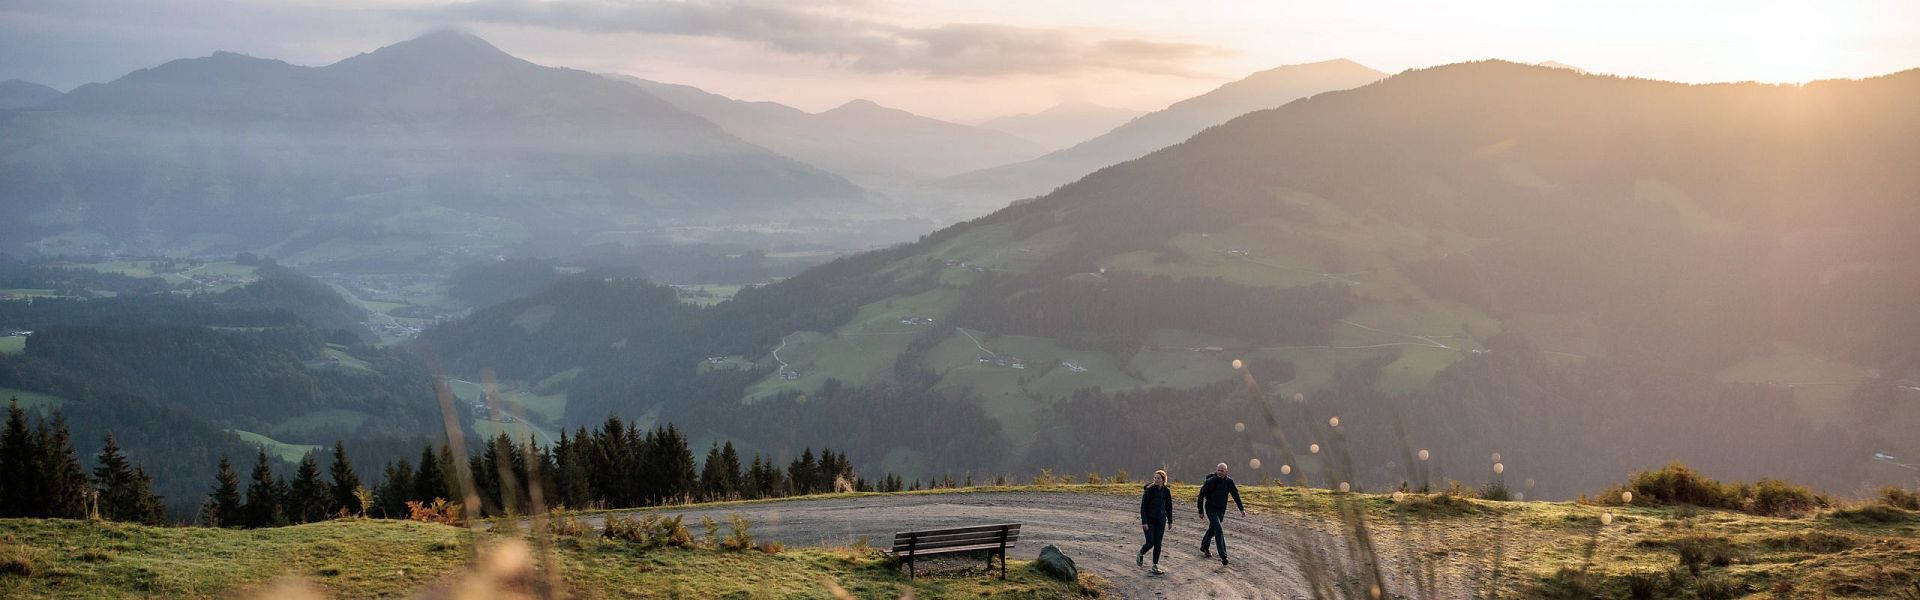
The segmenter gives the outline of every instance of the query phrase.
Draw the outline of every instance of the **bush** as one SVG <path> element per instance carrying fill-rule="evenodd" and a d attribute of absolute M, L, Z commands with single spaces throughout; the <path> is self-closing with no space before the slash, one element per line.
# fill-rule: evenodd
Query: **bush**
<path fill-rule="evenodd" d="M 754 547 L 754 540 L 749 528 L 749 523 L 744 517 L 738 514 L 729 515 L 730 533 L 721 546 L 727 549 L 737 551 L 742 551 Z"/>
<path fill-rule="evenodd" d="M 1124 484 L 1129 483 L 1129 473 L 1124 469 L 1117 469 L 1112 478 L 1112 482 L 1118 484 Z"/>
<path fill-rule="evenodd" d="M 625 515 L 610 515 L 606 517 L 602 533 L 603 538 L 623 541 L 631 543 L 644 543 L 647 538 L 647 529 L 639 519 Z"/>
<path fill-rule="evenodd" d="M 721 525 L 709 516 L 703 515 L 701 525 L 703 530 L 705 543 L 711 547 L 717 548 L 721 546 L 722 542 L 720 535 Z"/>
<path fill-rule="evenodd" d="M 462 509 L 461 505 L 449 502 L 442 498 L 436 498 L 430 503 L 424 504 L 417 501 L 410 501 L 406 502 L 410 520 L 456 526 L 462 525 Z"/>
<path fill-rule="evenodd" d="M 1896 487 L 1884 487 L 1879 492 L 1879 500 L 1882 504 L 1892 507 L 1912 511 L 1920 511 L 1920 492 L 1909 491 Z"/>
<path fill-rule="evenodd" d="M 784 543 L 777 541 L 768 541 L 758 544 L 756 547 L 760 552 L 771 555 L 778 554 L 784 550 Z"/>
<path fill-rule="evenodd" d="M 1656 471 L 1635 472 L 1624 485 L 1614 487 L 1600 493 L 1591 503 L 1602 505 L 1624 505 L 1623 492 L 1632 492 L 1632 504 L 1642 506 L 1658 506 L 1675 505 L 1730 510 L 1761 516 L 1795 517 L 1832 505 L 1831 500 L 1802 486 L 1775 479 L 1763 479 L 1753 484 L 1733 482 L 1725 484 L 1705 476 L 1676 461 Z"/>
<path fill-rule="evenodd" d="M 592 533 L 592 526 L 570 514 L 565 514 L 550 518 L 548 525 L 549 531 L 552 535 L 570 537 L 584 537 Z"/>

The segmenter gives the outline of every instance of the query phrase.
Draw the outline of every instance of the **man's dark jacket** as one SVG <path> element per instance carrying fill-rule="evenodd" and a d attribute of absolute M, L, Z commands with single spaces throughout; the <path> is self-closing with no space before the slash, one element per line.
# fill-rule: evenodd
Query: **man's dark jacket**
<path fill-rule="evenodd" d="M 1223 476 L 1216 474 L 1209 474 L 1202 485 L 1197 499 L 1200 507 L 1204 512 L 1217 515 L 1225 513 L 1229 496 L 1238 510 L 1244 512 L 1244 508 L 1235 483 L 1230 477 Z"/>
<path fill-rule="evenodd" d="M 1171 495 L 1168 486 L 1156 486 L 1148 484 L 1144 487 L 1140 511 L 1142 523 L 1150 525 L 1164 521 L 1168 526 L 1172 524 L 1173 513 Z"/>

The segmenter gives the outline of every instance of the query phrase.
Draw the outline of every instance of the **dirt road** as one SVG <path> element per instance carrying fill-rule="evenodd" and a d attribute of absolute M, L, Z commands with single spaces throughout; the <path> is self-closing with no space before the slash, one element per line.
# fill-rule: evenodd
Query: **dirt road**
<path fill-rule="evenodd" d="M 1270 514 L 1251 513 L 1246 519 L 1230 511 L 1226 526 L 1231 567 L 1201 557 L 1197 546 L 1206 524 L 1194 511 L 1191 499 L 1176 498 L 1176 519 L 1166 536 L 1161 566 L 1168 573 L 1151 578 L 1133 560 L 1142 539 L 1136 498 L 1110 495 L 1020 492 L 980 492 L 785 501 L 724 506 L 657 509 L 658 514 L 683 515 L 690 524 L 705 516 L 724 523 L 730 514 L 739 514 L 751 521 L 755 538 L 778 540 L 789 545 L 845 545 L 865 537 L 874 547 L 887 545 L 896 531 L 998 523 L 1022 523 L 1022 537 L 1013 558 L 1033 558 L 1044 545 L 1056 545 L 1082 568 L 1106 577 L 1119 598 L 1236 598 L 1291 599 L 1312 597 L 1297 555 L 1307 553 L 1322 564 L 1347 558 L 1345 538 L 1297 519 Z M 1393 578 L 1393 557 L 1384 557 L 1383 569 Z M 1340 581 L 1335 585 L 1354 585 L 1358 582 Z M 1366 597 L 1363 590 L 1349 597 Z"/>

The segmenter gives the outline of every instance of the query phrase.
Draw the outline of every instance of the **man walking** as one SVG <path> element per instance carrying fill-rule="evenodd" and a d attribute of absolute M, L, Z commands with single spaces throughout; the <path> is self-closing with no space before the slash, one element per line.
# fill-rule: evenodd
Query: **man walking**
<path fill-rule="evenodd" d="M 1215 542 L 1219 552 L 1219 557 L 1223 565 L 1229 565 L 1222 526 L 1227 508 L 1227 500 L 1230 496 L 1243 519 L 1246 515 L 1237 487 L 1232 479 L 1227 476 L 1228 465 L 1220 462 L 1212 474 L 1208 475 L 1200 489 L 1198 500 L 1200 513 L 1207 518 L 1208 526 L 1201 542 L 1201 549 L 1204 556 L 1212 557 L 1207 546 L 1210 540 Z"/>

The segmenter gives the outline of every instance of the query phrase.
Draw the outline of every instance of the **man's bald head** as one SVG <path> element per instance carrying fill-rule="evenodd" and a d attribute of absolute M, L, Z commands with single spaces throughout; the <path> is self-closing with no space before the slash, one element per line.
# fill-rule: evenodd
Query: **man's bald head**
<path fill-rule="evenodd" d="M 1225 476 L 1228 472 L 1228 465 L 1224 462 L 1216 465 L 1215 472 L 1218 475 Z"/>

